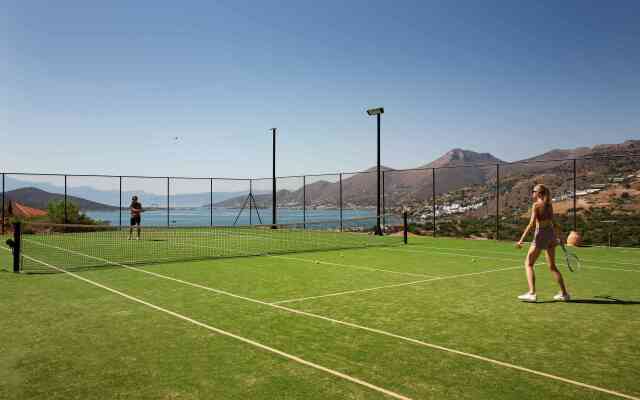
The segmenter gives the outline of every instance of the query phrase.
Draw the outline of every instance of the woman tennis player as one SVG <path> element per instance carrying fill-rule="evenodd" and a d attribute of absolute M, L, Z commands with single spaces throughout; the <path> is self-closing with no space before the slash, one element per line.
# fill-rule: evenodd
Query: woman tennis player
<path fill-rule="evenodd" d="M 530 221 L 517 245 L 518 249 L 522 247 L 523 242 L 535 225 L 534 238 L 525 260 L 525 266 L 529 291 L 517 298 L 523 301 L 534 302 L 537 300 L 535 281 L 535 276 L 534 265 L 543 249 L 546 253 L 546 259 L 552 274 L 560 287 L 561 292 L 554 296 L 554 300 L 565 301 L 569 300 L 570 296 L 566 288 L 562 275 L 558 269 L 555 262 L 555 252 L 558 242 L 559 234 L 554 217 L 550 191 L 546 186 L 539 184 L 534 187 L 532 194 L 533 207 Z"/>

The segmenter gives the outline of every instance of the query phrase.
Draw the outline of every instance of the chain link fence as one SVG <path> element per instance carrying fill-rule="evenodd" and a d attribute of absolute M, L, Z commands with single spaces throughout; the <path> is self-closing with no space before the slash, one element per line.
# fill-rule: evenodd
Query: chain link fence
<path fill-rule="evenodd" d="M 382 225 L 390 229 L 404 209 L 408 211 L 411 231 L 419 235 L 460 237 L 482 239 L 517 240 L 530 216 L 531 188 L 539 182 L 551 188 L 556 218 L 566 232 L 574 230 L 581 234 L 585 245 L 623 246 L 640 247 L 640 154 L 617 155 L 558 160 L 534 160 L 511 163 L 466 165 L 404 170 L 385 169 L 381 174 L 380 197 Z M 272 224 L 274 214 L 278 223 L 302 223 L 316 221 L 341 221 L 353 218 L 375 216 L 377 212 L 377 170 L 363 172 L 277 177 L 275 213 L 273 207 L 273 182 L 271 178 L 248 179 L 51 174 L 1 173 L 2 199 L 1 234 L 7 233 L 12 218 L 68 223 L 107 224 L 120 227 L 129 225 L 131 199 L 135 194 L 143 204 L 143 224 L 150 226 L 195 226 Z"/>

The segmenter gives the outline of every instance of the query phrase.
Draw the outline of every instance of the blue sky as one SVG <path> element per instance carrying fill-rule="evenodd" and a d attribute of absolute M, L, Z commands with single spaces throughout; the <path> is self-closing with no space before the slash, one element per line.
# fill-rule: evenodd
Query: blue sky
<path fill-rule="evenodd" d="M 4 94 L 0 107 L 0 170 L 46 172 L 252 177 L 270 175 L 271 140 L 267 128 L 279 127 L 278 173 L 282 175 L 361 170 L 375 164 L 375 120 L 365 115 L 368 106 L 383 106 L 383 163 L 396 168 L 414 167 L 429 162 L 454 146 L 489 153 L 506 160 L 525 158 L 551 149 L 619 142 L 640 137 L 640 1 L 459 2 L 281 1 L 162 2 L 142 0 L 98 2 L 76 1 L 2 1 L 0 47 L 0 91 Z"/>

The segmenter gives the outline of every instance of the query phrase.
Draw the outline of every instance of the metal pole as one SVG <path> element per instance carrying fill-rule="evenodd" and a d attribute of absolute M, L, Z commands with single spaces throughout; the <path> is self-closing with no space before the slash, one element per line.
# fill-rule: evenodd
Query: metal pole
<path fill-rule="evenodd" d="M 252 225 L 253 200 L 252 187 L 252 181 L 250 178 L 249 183 L 249 225 Z"/>
<path fill-rule="evenodd" d="M 1 227 L 0 229 L 2 234 L 6 233 L 5 232 L 5 173 L 2 173 L 2 203 L 1 218 L 2 218 L 0 223 Z"/>
<path fill-rule="evenodd" d="M 306 175 L 303 175 L 303 228 L 306 228 Z"/>
<path fill-rule="evenodd" d="M 500 240 L 500 208 L 499 204 L 500 200 L 500 165 L 496 163 L 496 220 L 496 240 Z"/>
<path fill-rule="evenodd" d="M 214 179 L 210 178 L 210 226 L 213 226 L 213 180 Z"/>
<path fill-rule="evenodd" d="M 119 176 L 119 226 L 122 227 L 122 176 Z"/>
<path fill-rule="evenodd" d="M 573 162 L 573 230 L 577 232 L 577 191 L 576 187 L 577 183 L 576 184 L 577 177 L 576 164 L 576 160 L 574 157 Z"/>
<path fill-rule="evenodd" d="M 343 227 L 343 194 L 342 177 L 343 173 L 339 173 L 339 200 L 340 220 L 340 230 L 342 233 Z"/>
<path fill-rule="evenodd" d="M 272 128 L 273 134 L 273 150 L 272 161 L 273 165 L 272 172 L 272 222 L 275 229 L 275 224 L 277 224 L 277 196 L 276 191 L 277 193 L 276 172 L 276 134 L 277 128 Z"/>
<path fill-rule="evenodd" d="M 171 178 L 167 177 L 167 227 L 170 227 L 170 179 Z"/>
<path fill-rule="evenodd" d="M 382 227 L 386 226 L 386 217 L 385 196 L 385 172 L 387 171 L 382 171 L 382 188 L 381 192 L 382 196 Z"/>
<path fill-rule="evenodd" d="M 381 115 L 377 113 L 377 219 L 376 232 L 378 235 L 382 235 L 381 224 L 381 203 L 380 205 L 381 197 L 381 190 L 380 186 L 381 176 L 381 165 L 380 142 L 380 131 Z"/>
<path fill-rule="evenodd" d="M 68 222 L 67 202 L 67 175 L 64 175 L 64 223 L 67 224 Z"/>
<path fill-rule="evenodd" d="M 433 237 L 437 236 L 436 235 L 436 189 L 435 191 L 436 184 L 435 173 L 436 175 L 436 170 L 434 167 L 432 170 L 432 210 L 433 232 Z"/>
<path fill-rule="evenodd" d="M 20 270 L 21 248 L 21 242 L 22 230 L 21 228 L 22 226 L 20 222 L 16 222 L 13 226 L 14 231 L 13 248 L 13 272 L 18 273 Z"/>

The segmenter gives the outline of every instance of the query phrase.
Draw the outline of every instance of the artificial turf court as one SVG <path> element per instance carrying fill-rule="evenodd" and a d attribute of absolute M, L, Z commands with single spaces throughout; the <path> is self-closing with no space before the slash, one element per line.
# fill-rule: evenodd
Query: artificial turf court
<path fill-rule="evenodd" d="M 355 249 L 140 265 L 125 264 L 75 270 L 70 274 L 0 274 L 2 333 L 0 367 L 0 398 L 13 399 L 139 399 L 386 399 L 640 399 L 640 249 L 578 248 L 584 267 L 577 273 L 563 272 L 575 301 L 564 303 L 549 301 L 558 290 L 544 264 L 538 265 L 538 302 L 534 304 L 521 303 L 514 298 L 526 290 L 522 261 L 525 253 L 504 242 L 412 237 L 408 244 Z M 0 260 L 4 265 L 11 261 L 7 249 L 1 249 Z M 60 268 L 53 262 L 42 268 Z"/>

